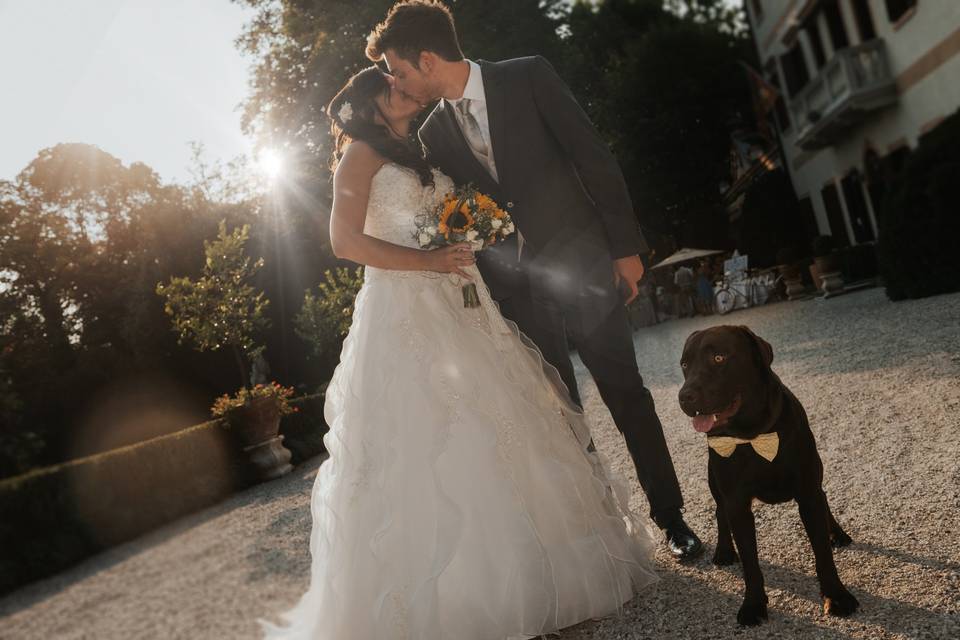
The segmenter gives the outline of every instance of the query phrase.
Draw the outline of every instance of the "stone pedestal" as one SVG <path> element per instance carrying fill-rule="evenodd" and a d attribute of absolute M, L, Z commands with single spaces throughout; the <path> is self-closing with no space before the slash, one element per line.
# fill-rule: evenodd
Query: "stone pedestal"
<path fill-rule="evenodd" d="M 827 298 L 839 295 L 845 292 L 841 271 L 833 271 L 835 272 L 821 273 L 821 280 L 822 284 L 821 288 L 824 292 L 823 297 Z"/>
<path fill-rule="evenodd" d="M 786 287 L 786 292 L 789 300 L 796 300 L 803 296 L 806 290 L 803 284 L 802 279 L 799 277 L 784 280 Z"/>
<path fill-rule="evenodd" d="M 278 478 L 288 474 L 293 468 L 289 461 L 293 454 L 282 443 L 284 435 L 278 435 L 260 443 L 243 447 L 244 452 L 256 471 L 257 477 L 262 481 Z"/>

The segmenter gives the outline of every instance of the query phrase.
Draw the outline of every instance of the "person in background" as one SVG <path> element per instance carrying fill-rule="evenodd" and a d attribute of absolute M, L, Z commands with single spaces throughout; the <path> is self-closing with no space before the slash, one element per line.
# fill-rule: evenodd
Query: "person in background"
<path fill-rule="evenodd" d="M 674 277 L 674 283 L 676 287 L 675 301 L 677 316 L 681 318 L 694 315 L 693 304 L 694 276 L 693 270 L 689 267 L 682 265 L 675 270 Z"/>
<path fill-rule="evenodd" d="M 699 263 L 696 278 L 697 312 L 702 315 L 709 315 L 713 313 L 713 299 L 712 270 L 709 260 L 704 260 Z"/>

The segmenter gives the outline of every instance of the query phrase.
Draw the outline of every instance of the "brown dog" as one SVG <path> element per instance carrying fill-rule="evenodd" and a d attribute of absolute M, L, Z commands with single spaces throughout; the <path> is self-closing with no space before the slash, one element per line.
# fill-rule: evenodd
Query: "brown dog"
<path fill-rule="evenodd" d="M 737 562 L 734 540 L 743 566 L 745 598 L 736 618 L 741 625 L 756 625 L 767 616 L 767 598 L 758 560 L 755 524 L 751 508 L 754 498 L 770 504 L 795 500 L 815 555 L 817 573 L 824 609 L 829 615 L 848 616 L 860 606 L 856 598 L 842 585 L 834 561 L 832 547 L 845 546 L 852 541 L 832 516 L 822 486 L 823 468 L 805 412 L 799 401 L 772 370 L 773 352 L 771 346 L 745 326 L 717 326 L 692 333 L 685 342 L 681 362 L 685 381 L 678 395 L 682 410 L 692 418 L 694 430 L 708 434 L 709 455 L 708 468 L 709 486 L 717 506 L 718 540 L 713 562 L 719 566 Z"/>

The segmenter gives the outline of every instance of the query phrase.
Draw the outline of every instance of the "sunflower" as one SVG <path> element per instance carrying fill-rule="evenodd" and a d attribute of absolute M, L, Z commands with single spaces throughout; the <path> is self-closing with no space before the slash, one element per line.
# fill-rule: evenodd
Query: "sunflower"
<path fill-rule="evenodd" d="M 449 229 L 455 232 L 464 232 L 473 226 L 474 220 L 468 205 L 464 201 L 458 209 L 457 207 L 458 201 L 453 201 L 452 203 L 448 202 L 445 206 L 439 222 L 438 227 L 442 229 Z"/>
<path fill-rule="evenodd" d="M 456 208 L 458 200 L 451 195 L 448 195 L 444 201 L 443 208 L 437 226 L 440 233 L 447 237 L 450 229 L 447 223 L 448 220 Z"/>

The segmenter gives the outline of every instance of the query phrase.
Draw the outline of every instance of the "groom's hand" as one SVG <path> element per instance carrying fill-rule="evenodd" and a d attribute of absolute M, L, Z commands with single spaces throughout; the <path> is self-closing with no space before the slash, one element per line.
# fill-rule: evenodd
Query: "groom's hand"
<path fill-rule="evenodd" d="M 616 259 L 614 261 L 613 267 L 615 284 L 619 290 L 622 280 L 630 289 L 630 296 L 623 302 L 626 305 L 633 301 L 638 295 L 638 283 L 644 274 L 644 267 L 639 255 L 635 255 Z"/>

